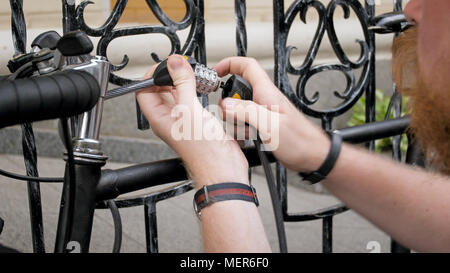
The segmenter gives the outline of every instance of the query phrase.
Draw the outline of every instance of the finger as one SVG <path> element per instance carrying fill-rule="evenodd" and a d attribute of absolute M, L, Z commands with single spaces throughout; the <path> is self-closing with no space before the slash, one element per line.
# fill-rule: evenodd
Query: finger
<path fill-rule="evenodd" d="M 173 96 L 171 94 L 172 87 L 167 86 L 161 87 L 163 86 L 155 86 L 146 88 L 139 90 L 136 94 L 136 98 L 138 102 L 140 107 L 144 114 L 151 123 L 151 119 L 156 116 L 155 113 L 157 111 L 159 112 L 164 111 L 164 105 L 168 104 L 168 101 L 173 100 Z M 159 65 L 155 63 L 145 74 L 143 79 L 147 79 L 152 77 L 155 69 Z"/>
<path fill-rule="evenodd" d="M 155 93 L 166 92 L 170 92 L 172 91 L 172 87 L 168 86 L 153 86 L 151 87 L 142 89 L 137 91 L 136 93 L 143 92 L 151 92 Z M 148 79 L 153 77 L 153 74 L 159 63 L 154 65 L 143 75 L 142 80 Z"/>
<path fill-rule="evenodd" d="M 137 92 L 136 93 L 136 98 L 142 110 L 144 110 L 144 114 L 147 114 L 146 111 L 148 108 L 150 109 L 156 105 L 161 104 L 162 100 L 159 96 L 155 94 L 151 94 L 153 90 L 157 89 L 157 87 L 153 86 L 155 87 L 146 88 L 142 89 Z M 155 64 L 146 72 L 143 78 L 144 79 L 146 79 L 151 78 L 158 64 Z"/>
<path fill-rule="evenodd" d="M 228 74 L 236 74 L 241 76 L 251 84 L 253 91 L 253 100 L 258 103 L 269 106 L 273 104 L 281 105 L 285 106 L 288 102 L 285 97 L 273 83 L 265 71 L 258 63 L 255 59 L 243 57 L 230 57 L 222 60 L 217 64 L 214 67 L 220 77 L 222 77 Z"/>
<path fill-rule="evenodd" d="M 159 64 L 160 63 L 156 64 L 150 67 L 150 68 L 145 74 L 143 78 L 144 79 L 152 78 L 154 72 L 156 68 Z"/>
<path fill-rule="evenodd" d="M 244 123 L 239 123 L 241 124 L 236 124 L 230 125 L 233 130 L 233 136 L 235 140 L 252 140 L 256 139 L 256 131 L 254 127 Z M 229 128 L 231 127 L 226 127 Z"/>
<path fill-rule="evenodd" d="M 269 139 L 272 137 L 272 133 L 278 132 L 280 114 L 276 112 L 271 111 L 264 107 L 255 103 L 255 102 L 247 100 L 241 100 L 235 99 L 227 98 L 222 101 L 222 107 L 225 114 L 227 118 L 234 122 L 236 120 L 239 124 L 244 122 L 249 124 L 256 128 L 264 140 L 265 139 Z"/>
<path fill-rule="evenodd" d="M 222 60 L 213 67 L 217 72 L 220 77 L 230 74 L 236 74 L 241 76 L 248 81 L 252 86 L 257 84 L 261 81 L 269 81 L 271 84 L 271 81 L 267 74 L 258 63 L 255 59 L 251 58 L 241 57 L 229 57 Z"/>
<path fill-rule="evenodd" d="M 175 89 L 174 95 L 176 103 L 189 105 L 195 103 L 195 101 L 199 102 L 196 95 L 196 86 L 194 73 L 190 65 L 184 57 L 180 55 L 171 55 L 168 59 L 168 70 L 173 82 Z"/>

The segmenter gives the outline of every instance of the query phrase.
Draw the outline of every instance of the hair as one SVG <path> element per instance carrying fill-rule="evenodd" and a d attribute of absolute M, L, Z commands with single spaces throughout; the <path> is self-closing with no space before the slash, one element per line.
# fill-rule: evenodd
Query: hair
<path fill-rule="evenodd" d="M 398 89 L 401 94 L 409 97 L 408 105 L 411 116 L 411 121 L 410 130 L 418 140 L 425 155 L 433 168 L 445 174 L 450 175 L 450 87 L 450 79 L 448 80 L 449 85 L 437 87 L 431 86 L 430 81 L 425 82 L 418 56 L 417 45 L 418 32 L 416 27 L 412 27 L 397 37 L 394 42 L 393 49 L 393 77 Z M 443 71 L 436 71 L 436 73 L 446 73 Z"/>

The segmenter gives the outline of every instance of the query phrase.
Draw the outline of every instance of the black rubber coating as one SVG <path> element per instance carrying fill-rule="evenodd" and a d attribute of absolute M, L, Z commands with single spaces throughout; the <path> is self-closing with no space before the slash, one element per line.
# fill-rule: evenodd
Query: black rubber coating
<path fill-rule="evenodd" d="M 67 56 L 76 56 L 81 55 L 88 54 L 92 51 L 94 47 L 92 42 L 88 36 L 83 32 L 79 30 L 69 32 L 59 39 L 57 43 L 57 48 L 61 53 L 62 55 Z"/>
<path fill-rule="evenodd" d="M 89 110 L 96 104 L 100 95 L 100 89 L 97 80 L 87 72 L 70 70 L 39 77 L 20 79 L 13 81 L 4 81 L 0 82 L 0 128 L 17 124 L 77 115 Z"/>
<path fill-rule="evenodd" d="M 168 71 L 168 60 L 166 59 L 160 63 L 156 68 L 153 74 L 154 84 L 157 86 L 173 86 L 173 81 Z M 192 57 L 188 56 L 184 56 L 193 69 L 197 63 L 195 59 Z"/>
<path fill-rule="evenodd" d="M 252 100 L 253 98 L 253 93 L 251 85 L 248 82 L 238 75 L 232 75 L 223 86 L 222 89 L 223 89 L 222 96 L 223 99 L 228 97 L 233 98 L 235 98 L 245 100 Z"/>
<path fill-rule="evenodd" d="M 46 48 L 48 48 L 52 50 L 56 49 L 57 45 L 58 42 L 61 37 L 56 31 L 47 31 L 37 36 L 33 41 L 31 45 L 31 47 L 37 46 L 41 49 Z"/>

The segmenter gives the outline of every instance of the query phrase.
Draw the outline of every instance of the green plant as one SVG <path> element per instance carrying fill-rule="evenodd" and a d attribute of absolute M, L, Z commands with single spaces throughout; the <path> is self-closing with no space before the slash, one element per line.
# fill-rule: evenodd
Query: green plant
<path fill-rule="evenodd" d="M 353 112 L 351 117 L 347 124 L 349 126 L 353 126 L 360 125 L 365 123 L 366 98 L 363 95 L 358 101 L 353 108 Z M 376 89 L 376 110 L 375 108 L 376 115 L 376 121 L 380 121 L 384 120 L 389 106 L 390 99 L 391 97 L 384 94 L 382 90 Z M 392 138 L 383 138 L 375 141 L 375 148 L 377 152 L 382 152 L 386 151 L 391 150 L 392 146 Z M 407 139 L 406 135 L 402 135 L 401 144 L 400 144 L 402 153 L 405 153 L 407 149 Z M 403 96 L 402 99 L 402 115 L 406 114 L 407 97 Z M 391 110 L 389 118 L 392 118 L 393 115 Z"/>

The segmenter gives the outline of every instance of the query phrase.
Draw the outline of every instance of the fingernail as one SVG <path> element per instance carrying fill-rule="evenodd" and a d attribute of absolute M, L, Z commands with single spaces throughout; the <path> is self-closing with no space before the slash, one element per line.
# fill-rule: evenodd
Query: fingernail
<path fill-rule="evenodd" d="M 185 61 L 183 57 L 179 55 L 173 55 L 168 59 L 168 63 L 169 67 L 173 70 L 175 70 L 183 66 L 184 62 Z"/>
<path fill-rule="evenodd" d="M 223 101 L 223 103 L 226 109 L 232 109 L 235 105 L 238 100 L 236 99 L 229 98 L 225 98 Z"/>

